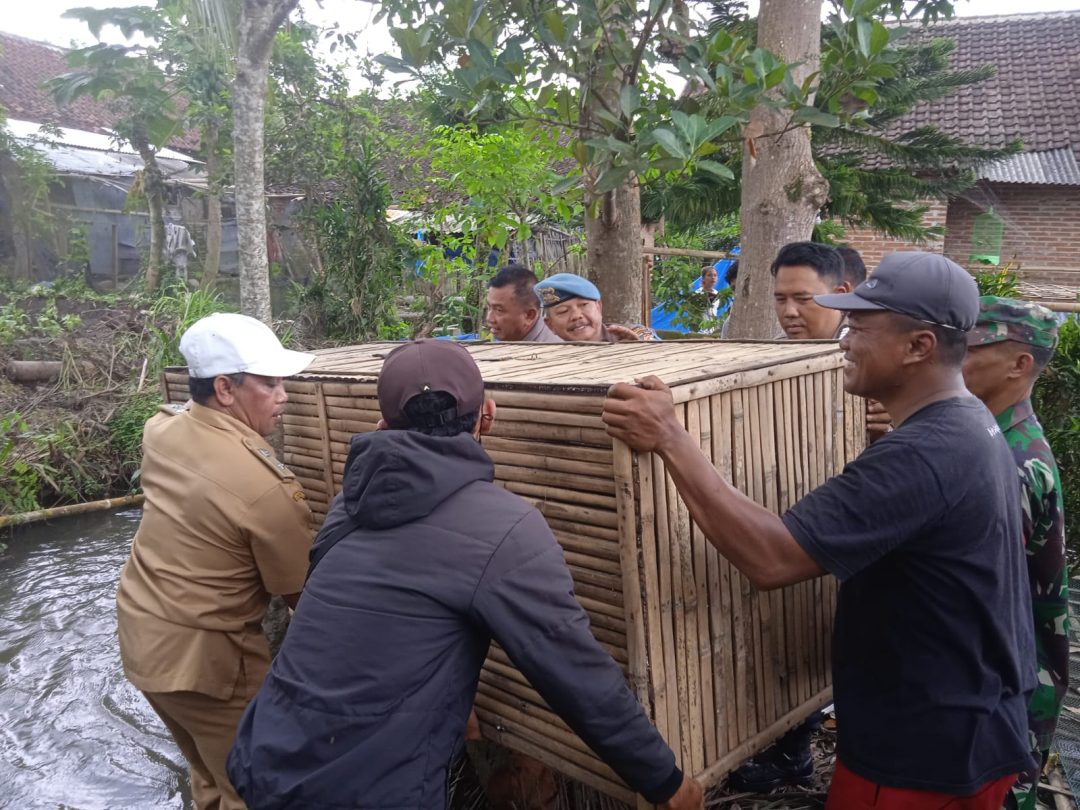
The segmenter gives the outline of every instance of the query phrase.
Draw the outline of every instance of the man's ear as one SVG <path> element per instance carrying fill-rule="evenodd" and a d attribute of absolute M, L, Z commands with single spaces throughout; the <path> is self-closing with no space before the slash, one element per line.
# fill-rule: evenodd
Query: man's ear
<path fill-rule="evenodd" d="M 1019 351 L 1014 354 L 1006 375 L 1008 379 L 1013 379 L 1026 378 L 1033 375 L 1035 365 L 1035 361 L 1033 355 L 1026 351 Z"/>
<path fill-rule="evenodd" d="M 214 394 L 217 401 L 222 407 L 230 407 L 235 401 L 235 391 L 237 386 L 230 377 L 224 375 L 220 375 L 214 378 L 213 383 Z"/>
<path fill-rule="evenodd" d="M 481 407 L 480 414 L 478 421 L 478 435 L 489 433 L 491 430 L 494 422 L 496 411 L 496 403 L 491 399 L 485 399 Z"/>
<path fill-rule="evenodd" d="M 602 299 L 600 299 L 596 301 L 596 302 L 599 314 L 600 314 L 602 321 L 602 310 L 603 308 Z"/>
<path fill-rule="evenodd" d="M 905 364 L 926 361 L 934 354 L 937 346 L 937 336 L 930 330 L 918 330 L 911 333 L 908 338 L 907 355 L 904 360 Z"/>
<path fill-rule="evenodd" d="M 844 281 L 844 282 L 834 287 L 833 290 L 834 293 L 845 293 L 850 292 L 854 289 L 849 281 Z"/>

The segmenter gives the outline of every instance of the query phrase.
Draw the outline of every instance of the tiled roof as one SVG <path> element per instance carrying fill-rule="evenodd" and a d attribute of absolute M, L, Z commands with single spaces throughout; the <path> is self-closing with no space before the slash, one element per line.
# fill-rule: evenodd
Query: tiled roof
<path fill-rule="evenodd" d="M 6 33 L 0 32 L 0 104 L 10 118 L 100 133 L 109 133 L 117 116 L 108 106 L 83 96 L 65 107 L 59 107 L 43 83 L 70 70 L 66 60 L 66 49 Z M 197 148 L 199 138 L 193 132 L 171 140 L 170 146 L 187 151 Z"/>
<path fill-rule="evenodd" d="M 923 29 L 913 29 L 908 41 L 924 37 L 946 37 L 957 43 L 949 62 L 954 69 L 975 69 L 988 64 L 996 66 L 996 75 L 982 82 L 961 88 L 939 101 L 921 104 L 897 124 L 897 132 L 930 124 L 975 143 L 999 147 L 1020 138 L 1027 153 L 1067 149 L 1080 158 L 1080 10 L 1044 13 L 962 18 L 932 24 Z M 1027 166 L 1043 165 L 1038 160 Z"/>
<path fill-rule="evenodd" d="M 1080 186 L 1080 166 L 1072 149 L 1062 148 L 1038 152 L 1027 152 L 1015 155 L 1000 162 L 985 167 L 980 173 L 980 177 L 993 182 Z"/>
<path fill-rule="evenodd" d="M 42 86 L 43 82 L 69 71 L 65 49 L 0 32 L 0 103 L 11 118 L 70 127 L 95 132 L 103 132 L 109 129 L 116 116 L 104 105 L 84 96 L 65 108 L 59 108 L 48 91 Z"/>

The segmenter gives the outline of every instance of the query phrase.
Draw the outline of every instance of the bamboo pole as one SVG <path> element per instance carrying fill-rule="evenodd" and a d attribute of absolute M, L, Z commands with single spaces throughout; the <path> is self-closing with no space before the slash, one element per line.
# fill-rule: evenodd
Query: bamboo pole
<path fill-rule="evenodd" d="M 736 258 L 737 254 L 725 252 L 678 248 L 672 248 L 652 246 L 642 246 L 641 251 L 644 254 L 648 254 L 662 256 L 675 256 L 693 258 L 699 258 L 720 260 Z"/>
<path fill-rule="evenodd" d="M 0 516 L 0 528 L 18 526 L 51 519 L 71 516 L 110 509 L 139 505 L 143 503 L 144 498 L 143 494 L 139 494 L 78 504 L 74 504 L 43 509 L 11 515 Z"/>

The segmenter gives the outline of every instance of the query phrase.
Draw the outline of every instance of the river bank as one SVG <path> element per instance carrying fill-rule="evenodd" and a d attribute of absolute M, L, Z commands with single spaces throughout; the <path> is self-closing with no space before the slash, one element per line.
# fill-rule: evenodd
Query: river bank
<path fill-rule="evenodd" d="M 50 507 L 134 494 L 138 489 L 138 471 L 142 426 L 161 401 L 158 378 L 161 367 L 180 360 L 176 348 L 179 336 L 189 323 L 208 312 L 225 308 L 220 298 L 200 292 L 168 291 L 155 297 L 103 295 L 69 282 L 20 290 L 0 290 L 0 515 L 11 515 Z M 43 379 L 15 382 L 5 372 L 13 361 L 51 361 L 59 372 Z"/>

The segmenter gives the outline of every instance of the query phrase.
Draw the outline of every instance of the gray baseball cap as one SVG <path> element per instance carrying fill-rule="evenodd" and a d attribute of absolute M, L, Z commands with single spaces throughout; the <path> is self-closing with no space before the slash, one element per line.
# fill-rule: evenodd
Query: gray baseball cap
<path fill-rule="evenodd" d="M 886 310 L 906 315 L 926 323 L 966 332 L 975 325 L 979 312 L 979 292 L 974 278 L 955 262 L 939 254 L 922 252 L 895 252 L 884 257 L 873 274 L 850 293 L 817 295 L 813 299 L 825 308 L 849 311 L 865 311 Z"/>

